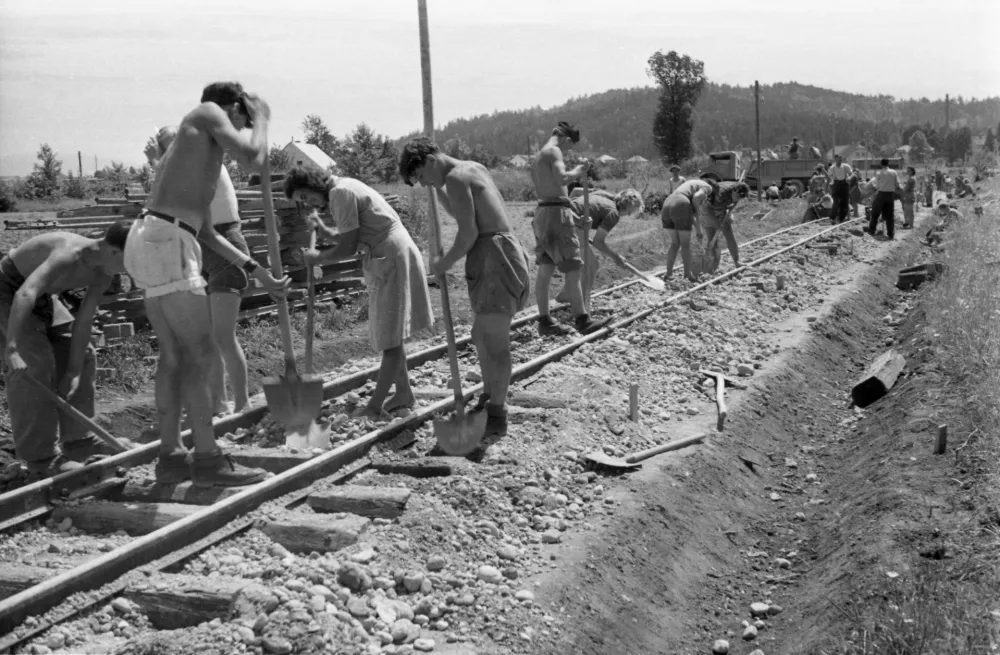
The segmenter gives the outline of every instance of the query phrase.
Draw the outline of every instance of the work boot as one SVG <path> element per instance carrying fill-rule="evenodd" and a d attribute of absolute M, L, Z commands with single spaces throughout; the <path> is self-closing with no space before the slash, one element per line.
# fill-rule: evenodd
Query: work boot
<path fill-rule="evenodd" d="M 576 329 L 580 334 L 585 335 L 590 334 L 601 329 L 611 322 L 611 317 L 607 318 L 597 321 L 596 321 L 588 314 L 583 314 L 575 318 L 575 325 Z"/>
<path fill-rule="evenodd" d="M 252 485 L 260 482 L 266 478 L 267 471 L 263 469 L 246 467 L 235 463 L 229 455 L 218 450 L 211 453 L 195 453 L 193 457 L 192 474 L 192 481 L 196 487 L 206 488 L 215 486 L 220 487 L 230 487 Z"/>
<path fill-rule="evenodd" d="M 556 321 L 549 315 L 539 316 L 538 323 L 538 334 L 541 336 L 565 336 L 571 333 L 571 329 Z"/>
<path fill-rule="evenodd" d="M 175 485 L 184 482 L 192 477 L 191 470 L 191 457 L 189 452 L 177 452 L 173 453 L 160 453 L 155 469 L 155 479 L 157 484 L 168 485 Z"/>
<path fill-rule="evenodd" d="M 61 446 L 64 455 L 71 460 L 78 462 L 84 462 L 94 456 L 110 456 L 117 453 L 103 441 L 94 435 L 89 435 L 81 439 L 67 442 L 62 442 Z"/>
<path fill-rule="evenodd" d="M 32 482 L 72 471 L 84 467 L 81 463 L 72 460 L 60 453 L 52 457 L 42 460 L 27 462 L 28 472 L 28 480 Z"/>
<path fill-rule="evenodd" d="M 503 437 L 507 435 L 507 410 L 505 406 L 490 403 L 486 405 L 487 419 L 484 435 L 484 442 L 491 437 Z"/>
<path fill-rule="evenodd" d="M 490 394 L 484 390 L 480 395 L 475 404 L 470 410 L 476 412 L 481 411 L 486 408 L 488 404 L 490 399 Z"/>

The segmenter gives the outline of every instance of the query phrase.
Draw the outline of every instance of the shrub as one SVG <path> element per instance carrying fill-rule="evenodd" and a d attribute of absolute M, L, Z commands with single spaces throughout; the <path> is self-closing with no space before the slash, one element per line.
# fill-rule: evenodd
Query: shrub
<path fill-rule="evenodd" d="M 13 212 L 17 210 L 17 199 L 13 185 L 12 185 L 5 181 L 0 180 L 0 213 Z"/>

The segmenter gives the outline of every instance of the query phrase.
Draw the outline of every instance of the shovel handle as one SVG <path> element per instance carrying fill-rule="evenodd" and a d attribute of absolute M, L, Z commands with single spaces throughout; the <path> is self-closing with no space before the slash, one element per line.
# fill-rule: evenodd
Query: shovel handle
<path fill-rule="evenodd" d="M 424 132 L 427 137 L 434 139 L 433 103 L 429 37 L 426 0 L 418 0 L 419 37 L 420 43 Z M 457 414 L 462 415 L 464 408 L 464 396 L 458 363 L 457 348 L 451 312 L 446 275 L 442 274 L 438 278 L 441 296 L 442 316 L 445 326 L 452 383 Z M 429 260 L 432 265 L 440 259 L 442 250 L 439 226 L 436 195 L 433 187 L 428 187 L 428 198 Z"/>
<path fill-rule="evenodd" d="M 716 380 L 716 398 L 718 414 L 717 425 L 717 431 L 722 432 L 724 428 L 724 424 L 728 414 L 725 399 L 725 380 L 718 378 Z"/>
<path fill-rule="evenodd" d="M 665 452 L 682 448 L 692 444 L 699 443 L 703 441 L 706 435 L 701 434 L 676 440 L 627 456 L 625 461 L 630 464 L 641 461 L 658 454 Z"/>
<path fill-rule="evenodd" d="M 310 376 L 313 372 L 313 348 L 314 332 L 315 310 L 315 291 L 314 268 L 312 264 L 307 264 L 307 314 L 305 330 L 305 374 Z M 315 250 L 317 241 L 317 230 L 314 228 L 310 230 L 309 250 Z"/>
<path fill-rule="evenodd" d="M 582 256 L 584 273 L 581 279 L 582 290 L 584 309 L 588 314 L 590 311 L 590 286 L 589 281 L 590 277 L 587 267 L 589 264 L 589 252 L 590 248 L 589 231 L 590 210 L 589 181 L 589 174 L 585 171 L 583 181 L 583 191 L 584 207 L 583 226 L 583 238 L 581 242 L 581 252 Z"/>
<path fill-rule="evenodd" d="M 25 376 L 43 395 L 53 402 L 62 410 L 71 416 L 80 424 L 85 426 L 99 437 L 105 443 L 118 452 L 126 452 L 129 448 L 67 401 L 31 375 L 25 372 Z"/>
<path fill-rule="evenodd" d="M 271 181 L 268 148 L 265 144 L 265 150 L 261 172 L 261 188 L 265 222 L 268 244 L 268 257 L 272 275 L 277 279 L 281 279 L 284 275 L 283 267 L 280 255 L 280 250 L 271 187 Z M 294 352 L 291 334 L 290 319 L 287 299 L 283 296 L 275 298 L 278 311 L 279 324 L 285 357 L 286 378 L 293 381 L 298 379 L 294 358 Z"/>

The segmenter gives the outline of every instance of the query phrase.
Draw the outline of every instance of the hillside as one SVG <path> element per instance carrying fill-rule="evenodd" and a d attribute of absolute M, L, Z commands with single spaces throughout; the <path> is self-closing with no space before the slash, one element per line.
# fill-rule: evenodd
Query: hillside
<path fill-rule="evenodd" d="M 484 145 L 503 157 L 523 153 L 544 139 L 558 120 L 567 120 L 581 127 L 583 135 L 579 150 L 585 153 L 603 153 L 627 157 L 638 154 L 651 159 L 657 155 L 651 136 L 651 125 L 656 108 L 657 92 L 653 87 L 618 89 L 572 99 L 558 107 L 498 112 L 450 122 L 439 131 L 441 141 L 457 137 L 472 145 Z M 901 127 L 914 123 L 944 124 L 944 100 L 897 100 L 889 96 L 864 96 L 790 82 L 761 87 L 761 136 L 764 147 L 788 143 L 794 135 L 807 144 L 829 147 L 833 138 L 831 116 L 837 114 L 837 142 L 842 143 L 862 139 L 867 131 L 877 144 L 887 144 L 899 139 Z M 738 146 L 754 146 L 754 108 L 752 88 L 709 83 L 696 106 L 697 119 L 694 137 L 696 146 L 706 151 Z M 951 100 L 950 116 L 953 127 L 969 125 L 975 134 L 1000 124 L 1000 98 L 964 100 L 960 97 Z"/>

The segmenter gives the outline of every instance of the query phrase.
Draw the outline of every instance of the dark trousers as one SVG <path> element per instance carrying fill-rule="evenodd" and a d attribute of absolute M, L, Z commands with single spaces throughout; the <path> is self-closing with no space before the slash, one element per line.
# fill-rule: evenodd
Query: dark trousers
<path fill-rule="evenodd" d="M 887 235 L 890 239 L 894 238 L 894 205 L 895 197 L 893 192 L 885 192 L 879 191 L 873 200 L 871 217 L 869 223 L 869 232 L 874 235 L 880 216 L 885 219 Z"/>
<path fill-rule="evenodd" d="M 837 180 L 833 182 L 832 191 L 833 207 L 831 213 L 831 218 L 834 223 L 839 223 L 844 221 L 848 218 L 849 195 L 849 186 L 847 180 Z"/>

